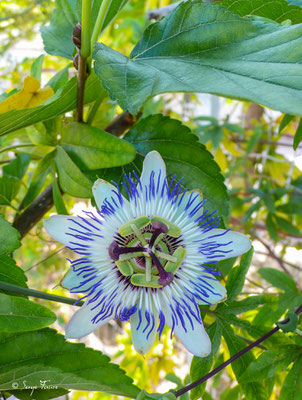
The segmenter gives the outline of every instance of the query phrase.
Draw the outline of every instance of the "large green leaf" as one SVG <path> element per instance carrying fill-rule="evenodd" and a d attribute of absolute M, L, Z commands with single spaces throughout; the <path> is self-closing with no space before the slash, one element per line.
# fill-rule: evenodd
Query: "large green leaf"
<path fill-rule="evenodd" d="M 263 17 L 268 18 L 277 22 L 280 23 L 287 20 L 291 20 L 292 24 L 298 24 L 302 22 L 302 10 L 299 6 L 291 5 L 285 0 L 272 0 L 268 1 L 258 0 L 224 0 L 218 4 L 223 6 L 229 11 L 231 11 L 240 16 L 254 15 Z"/>
<path fill-rule="evenodd" d="M 77 22 L 81 21 L 81 12 L 82 0 L 56 0 L 56 7 L 53 13 L 49 26 L 42 27 L 41 30 L 43 40 L 46 52 L 50 54 L 65 57 L 69 59 L 73 59 L 75 47 L 72 41 L 72 31 Z M 127 2 L 129 0 L 111 0 L 108 6 L 103 26 L 103 31 L 110 22 L 111 22 L 116 15 Z M 102 0 L 92 0 L 92 28 L 94 26 Z"/>
<path fill-rule="evenodd" d="M 198 143 L 197 137 L 191 133 L 189 129 L 176 120 L 158 114 L 153 115 L 141 120 L 126 134 L 125 139 L 130 142 L 135 146 L 138 153 L 146 155 L 150 150 L 157 150 L 163 158 L 167 166 L 167 172 L 172 175 L 176 173 L 177 179 L 184 177 L 182 183 L 189 189 L 200 189 L 205 197 L 214 209 L 218 210 L 221 215 L 226 215 L 228 212 L 228 197 L 219 166 L 214 160 L 210 152 L 207 151 L 204 145 Z"/>
<path fill-rule="evenodd" d="M 26 288 L 27 286 L 26 282 L 27 280 L 26 276 L 21 268 L 17 266 L 15 260 L 10 257 L 6 255 L 1 255 L 0 258 L 0 281 L 19 286 L 24 287 Z M 1 294 L 2 292 L 10 294 L 10 295 L 27 297 L 19 294 L 13 294 L 0 289 Z"/>
<path fill-rule="evenodd" d="M 302 43 L 302 25 L 285 26 L 237 16 L 221 7 L 208 4 L 203 4 L 201 0 L 182 2 L 173 12 L 161 21 L 149 26 L 141 40 L 133 50 L 129 58 L 103 44 L 97 44 L 94 51 L 95 70 L 113 100 L 117 100 L 121 107 L 135 114 L 147 99 L 157 94 L 168 92 L 203 92 L 252 101 L 291 114 L 302 115 L 302 79 L 301 53 Z"/>
<path fill-rule="evenodd" d="M 0 114 L 0 136 L 30 125 L 40 121 L 43 121 L 72 110 L 76 108 L 76 102 L 77 84 L 76 77 L 74 77 L 62 87 L 50 98 L 42 104 L 36 107 L 19 110 L 13 110 Z M 92 102 L 102 94 L 104 90 L 96 78 L 95 74 L 91 74 L 87 80 L 85 88 L 85 96 L 84 100 L 85 104 Z"/>
<path fill-rule="evenodd" d="M 55 314 L 51 311 L 43 306 L 23 298 L 9 296 L 5 294 L 0 294 L 0 332 L 18 332 L 38 330 L 52 324 L 56 319 Z"/>
<path fill-rule="evenodd" d="M 62 133 L 61 145 L 75 163 L 83 170 L 91 170 L 101 168 L 107 168 L 119 166 L 130 163 L 135 158 L 136 150 L 132 144 L 109 134 L 97 128 L 89 126 L 85 124 L 75 122 L 66 126 Z"/>
<path fill-rule="evenodd" d="M 18 240 L 20 236 L 18 231 L 14 228 L 12 226 L 10 223 L 4 220 L 2 215 L 0 213 L 0 255 L 3 254 L 11 253 L 12 252 L 16 249 L 21 246 L 21 244 L 19 240 Z"/>
<path fill-rule="evenodd" d="M 280 400 L 300 400 L 302 397 L 302 356 L 300 356 L 300 357 L 294 364 L 291 370 L 284 381 L 280 395 Z"/>
<path fill-rule="evenodd" d="M 241 350 L 247 346 L 244 341 L 235 335 L 233 330 L 226 321 L 219 319 L 218 320 L 222 330 L 222 334 L 226 342 L 231 356 L 237 353 Z M 240 385 L 245 395 L 248 400 L 267 400 L 268 396 L 264 385 L 258 382 L 252 382 L 248 384 L 244 383 Z M 238 381 L 241 376 L 246 370 L 249 364 L 254 361 L 254 357 L 252 353 L 248 352 L 240 357 L 235 361 L 231 365 L 237 379 Z"/>
<path fill-rule="evenodd" d="M 10 390 L 14 381 L 21 389 L 23 385 L 23 380 L 27 380 L 27 385 L 41 387 L 40 379 L 50 381 L 46 384 L 61 388 L 79 390 L 90 390 L 103 391 L 119 395 L 135 398 L 139 390 L 118 366 L 110 363 L 109 358 L 98 351 L 85 347 L 84 344 L 66 342 L 63 336 L 58 334 L 53 330 L 47 328 L 40 331 L 16 333 L 12 334 L 0 334 L 1 351 L 0 356 L 0 390 Z M 16 349 L 23 349 L 17 352 Z"/>
<path fill-rule="evenodd" d="M 58 173 L 60 186 L 63 191 L 68 194 L 75 197 L 86 198 L 92 197 L 92 183 L 81 171 L 77 166 L 71 159 L 62 147 L 58 146 L 55 160 Z"/>
<path fill-rule="evenodd" d="M 281 371 L 285 369 L 285 368 L 302 354 L 302 347 L 297 345 L 279 345 L 278 348 L 270 349 L 266 351 L 258 358 L 250 364 L 248 368 L 240 378 L 240 382 L 244 382 L 246 383 L 273 377 L 276 373 Z"/>

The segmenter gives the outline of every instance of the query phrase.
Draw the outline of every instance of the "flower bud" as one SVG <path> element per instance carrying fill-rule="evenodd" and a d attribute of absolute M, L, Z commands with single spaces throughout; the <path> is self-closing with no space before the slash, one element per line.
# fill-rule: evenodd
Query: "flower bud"
<path fill-rule="evenodd" d="M 81 49 L 81 22 L 80 22 L 75 25 L 75 26 L 72 33 L 72 38 L 73 42 L 78 49 Z"/>
<path fill-rule="evenodd" d="M 76 70 L 78 70 L 78 65 L 79 57 L 78 53 L 74 56 L 73 61 L 73 65 Z"/>

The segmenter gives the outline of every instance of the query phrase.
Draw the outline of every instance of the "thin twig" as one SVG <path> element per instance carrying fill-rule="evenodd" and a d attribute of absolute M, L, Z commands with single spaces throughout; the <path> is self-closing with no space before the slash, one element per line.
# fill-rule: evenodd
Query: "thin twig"
<path fill-rule="evenodd" d="M 297 270 L 302 271 L 302 268 L 292 263 L 285 260 L 282 260 L 284 264 L 285 264 Z M 276 258 L 272 255 L 272 254 L 257 250 L 255 250 L 255 253 L 266 256 L 266 257 L 270 257 L 274 259 Z"/>
<path fill-rule="evenodd" d="M 24 271 L 25 273 L 31 270 L 36 267 L 42 263 L 46 261 L 61 251 L 66 247 L 64 246 L 60 248 L 51 254 L 49 255 L 45 258 L 32 265 L 32 266 L 25 270 Z"/>
<path fill-rule="evenodd" d="M 272 258 L 274 258 L 278 263 L 285 273 L 291 276 L 290 272 L 287 269 L 284 264 L 282 259 L 275 254 L 271 249 L 271 248 L 264 240 L 257 236 L 255 236 L 255 240 L 256 238 L 268 251 Z"/>
<path fill-rule="evenodd" d="M 180 396 L 203 383 L 221 371 L 226 367 L 239 358 L 260 344 L 279 330 L 279 326 L 277 326 L 268 332 L 260 338 L 251 344 L 234 355 L 225 362 L 203 377 L 195 381 L 189 385 L 179 390 L 174 393 L 175 397 L 179 397 Z M 295 312 L 298 317 L 302 311 L 302 304 Z M 280 323 L 286 324 L 289 320 L 288 318 Z"/>

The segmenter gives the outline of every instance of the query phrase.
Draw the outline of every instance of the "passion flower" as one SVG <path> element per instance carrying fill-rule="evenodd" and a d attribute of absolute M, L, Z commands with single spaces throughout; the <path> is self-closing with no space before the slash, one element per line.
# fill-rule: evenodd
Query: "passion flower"
<path fill-rule="evenodd" d="M 71 269 L 62 281 L 62 285 L 74 293 L 84 293 L 85 303 L 74 315 L 66 326 L 66 338 L 80 338 L 90 333 L 113 318 L 125 321 L 130 319 L 132 340 L 135 348 L 142 355 L 151 349 L 158 331 L 160 337 L 166 323 L 190 352 L 200 357 L 207 356 L 211 350 L 211 344 L 202 322 L 198 306 L 202 304 L 211 305 L 226 299 L 226 288 L 215 278 L 219 274 L 213 266 L 217 261 L 242 254 L 249 250 L 251 242 L 244 234 L 218 228 L 220 221 L 219 217 L 204 208 L 205 202 L 199 190 L 188 191 L 173 177 L 168 183 L 165 164 L 158 152 L 152 151 L 145 157 L 142 174 L 139 179 L 135 173 L 125 176 L 125 182 L 120 185 L 99 179 L 93 185 L 93 193 L 99 212 L 85 212 L 84 216 L 75 217 L 58 215 L 50 217 L 45 223 L 45 228 L 50 235 L 83 257 L 71 262 Z M 128 200 L 121 193 L 122 185 L 128 195 Z"/>

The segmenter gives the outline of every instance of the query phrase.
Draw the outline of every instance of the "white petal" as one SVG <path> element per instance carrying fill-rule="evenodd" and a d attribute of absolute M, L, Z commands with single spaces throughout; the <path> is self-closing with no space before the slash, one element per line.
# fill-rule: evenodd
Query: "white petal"
<path fill-rule="evenodd" d="M 44 226 L 48 234 L 56 240 L 62 243 L 67 246 L 71 242 L 75 241 L 75 238 L 66 233 L 70 233 L 74 232 L 69 228 L 77 229 L 82 231 L 86 229 L 80 227 L 77 223 L 80 223 L 84 228 L 85 224 L 79 217 L 66 216 L 64 215 L 55 215 L 44 221 Z M 87 225 L 87 228 L 92 229 L 92 228 Z M 92 221 L 90 219 L 86 218 L 88 221 Z"/>
<path fill-rule="evenodd" d="M 101 321 L 97 323 L 93 323 L 91 321 L 96 314 L 97 310 L 91 310 L 85 303 L 72 317 L 66 326 L 65 331 L 65 337 L 67 338 L 74 339 L 83 337 L 89 334 L 93 331 L 106 323 L 113 318 L 112 314 L 108 317 Z"/>
<path fill-rule="evenodd" d="M 98 209 L 101 210 L 101 208 L 105 199 L 108 198 L 108 201 L 111 202 L 111 197 L 112 197 L 116 198 L 116 194 L 112 191 L 118 192 L 118 189 L 113 185 L 102 179 L 97 179 L 94 183 L 92 190 Z M 128 204 L 128 201 L 121 195 L 124 201 L 124 202 Z"/>
<path fill-rule="evenodd" d="M 87 282 L 82 284 L 83 281 L 84 283 L 87 279 L 83 278 L 83 274 L 79 275 L 77 275 L 77 273 L 71 269 L 70 269 L 64 277 L 62 281 L 61 282 L 61 286 L 64 288 L 71 290 L 75 288 L 76 290 L 73 292 L 83 292 L 91 287 L 92 287 L 95 282 L 92 279 Z"/>
<path fill-rule="evenodd" d="M 79 285 L 83 278 L 79 277 L 72 269 L 68 271 L 61 282 L 61 286 L 69 290 Z"/>
<path fill-rule="evenodd" d="M 215 293 L 213 293 L 208 290 L 208 293 L 207 291 L 209 297 L 206 298 L 206 301 L 197 300 L 196 302 L 199 304 L 217 304 L 217 303 L 225 301 L 227 297 L 226 289 L 224 285 L 223 285 L 218 281 L 211 280 L 207 280 L 207 282 L 212 286 L 211 290 Z M 205 277 L 204 275 L 204 279 L 206 280 Z"/>
<path fill-rule="evenodd" d="M 144 307 L 141 311 L 141 321 L 140 323 L 139 313 L 138 311 L 130 317 L 131 331 L 131 336 L 134 347 L 137 352 L 142 355 L 146 354 L 150 350 L 154 343 L 156 335 L 158 322 L 158 313 L 154 310 L 153 314 L 154 318 L 154 322 L 151 314 L 150 317 L 151 320 L 149 324 L 145 315 L 145 311 Z"/>
<path fill-rule="evenodd" d="M 203 207 L 199 208 L 200 204 L 203 200 L 203 198 L 202 194 L 200 190 L 196 189 L 197 190 L 187 191 L 184 195 L 180 195 L 176 204 L 182 199 L 177 211 L 177 212 L 173 218 L 174 222 L 182 213 L 182 216 L 184 212 L 187 217 L 196 207 L 197 209 L 196 210 L 190 219 L 192 218 L 193 221 L 197 219 L 202 216 L 203 212 Z M 185 211 L 186 206 L 187 207 L 188 203 L 189 202 L 191 203 Z"/>
<path fill-rule="evenodd" d="M 199 243 L 201 250 L 200 252 L 203 258 L 202 262 L 206 262 L 203 255 L 207 255 L 206 260 L 218 261 L 229 258 L 238 256 L 248 251 L 251 246 L 251 242 L 249 238 L 245 235 L 239 232 L 227 231 L 223 229 L 213 229 L 202 236 Z M 212 248 L 213 254 L 209 254 L 207 249 Z M 215 245 L 219 246 L 215 249 Z"/>
<path fill-rule="evenodd" d="M 178 321 L 178 325 L 174 327 L 174 333 L 183 344 L 187 350 L 196 356 L 201 357 L 205 357 L 209 355 L 211 351 L 211 342 L 204 328 L 203 324 L 196 321 L 193 317 L 191 318 L 192 324 L 184 313 L 182 313 L 186 329 L 184 329 L 179 319 Z M 172 321 L 170 311 L 164 313 L 166 320 L 167 325 L 172 328 Z"/>
<path fill-rule="evenodd" d="M 166 167 L 164 162 L 160 154 L 156 151 L 150 151 L 145 157 L 143 164 L 142 174 L 141 175 L 140 180 L 143 188 L 149 185 L 150 181 L 150 175 L 153 170 L 155 174 L 155 179 L 158 178 L 158 177 L 160 173 L 162 183 L 166 176 Z"/>

